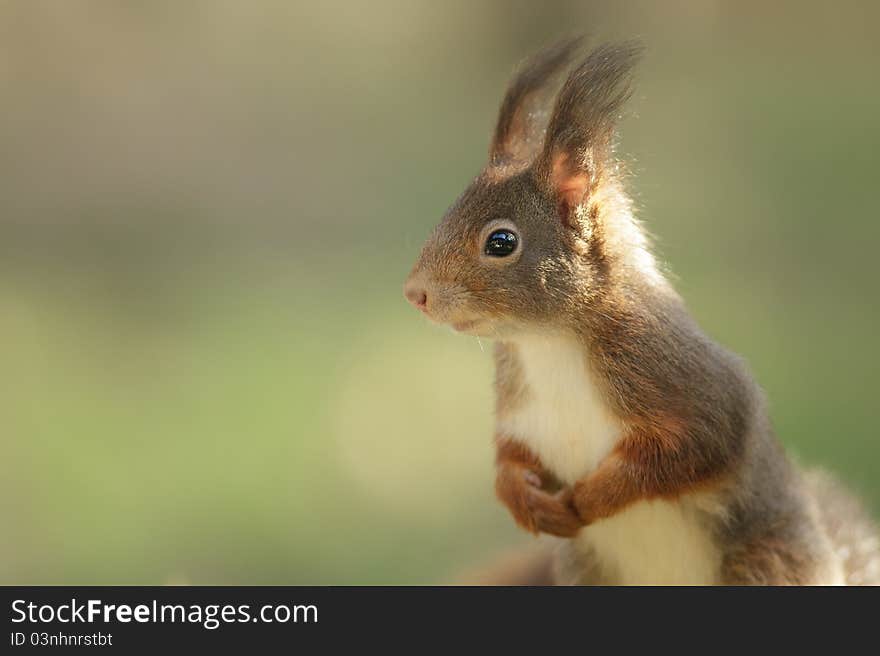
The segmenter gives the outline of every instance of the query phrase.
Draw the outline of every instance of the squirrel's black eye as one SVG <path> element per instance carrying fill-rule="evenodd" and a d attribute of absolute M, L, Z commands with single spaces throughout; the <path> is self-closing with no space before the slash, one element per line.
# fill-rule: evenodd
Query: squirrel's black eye
<path fill-rule="evenodd" d="M 509 230 L 503 229 L 494 231 L 490 234 L 486 242 L 484 251 L 487 256 L 500 257 L 505 257 L 511 254 L 516 250 L 518 243 L 518 238 L 516 234 Z"/>

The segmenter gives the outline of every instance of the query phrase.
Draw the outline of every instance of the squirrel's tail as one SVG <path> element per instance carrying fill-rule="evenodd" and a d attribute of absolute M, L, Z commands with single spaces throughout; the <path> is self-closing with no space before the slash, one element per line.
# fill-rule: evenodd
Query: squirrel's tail
<path fill-rule="evenodd" d="M 817 502 L 821 522 L 827 532 L 836 555 L 841 561 L 846 585 L 880 585 L 880 532 L 858 500 L 826 472 L 819 470 L 810 470 L 805 475 L 808 488 Z"/>

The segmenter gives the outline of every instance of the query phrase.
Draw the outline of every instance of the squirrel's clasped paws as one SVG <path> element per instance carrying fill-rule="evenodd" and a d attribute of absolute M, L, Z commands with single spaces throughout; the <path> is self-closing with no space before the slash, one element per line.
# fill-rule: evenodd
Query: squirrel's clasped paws
<path fill-rule="evenodd" d="M 538 473 L 525 467 L 506 464 L 499 467 L 496 483 L 496 490 L 501 501 L 508 507 L 518 524 L 533 533 L 543 532 L 561 537 L 574 537 L 583 525 L 574 506 L 571 489 L 566 488 L 553 492 L 543 489 L 544 483 Z"/>

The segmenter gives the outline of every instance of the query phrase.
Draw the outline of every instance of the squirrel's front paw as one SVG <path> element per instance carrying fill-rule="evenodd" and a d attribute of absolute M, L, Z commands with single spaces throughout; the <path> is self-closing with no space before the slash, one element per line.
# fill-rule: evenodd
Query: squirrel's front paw
<path fill-rule="evenodd" d="M 584 525 L 573 505 L 571 489 L 566 488 L 554 493 L 547 492 L 539 488 L 531 487 L 527 492 L 527 505 L 537 530 L 560 537 L 574 537 Z"/>
<path fill-rule="evenodd" d="M 508 508 L 518 524 L 532 533 L 544 532 L 563 537 L 573 537 L 583 525 L 572 503 L 571 491 L 566 489 L 553 493 L 543 490 L 544 482 L 538 473 L 526 467 L 509 464 L 499 465 L 496 481 L 496 491 L 499 498 Z"/>
<path fill-rule="evenodd" d="M 505 463 L 497 467 L 495 486 L 497 497 L 508 508 L 517 524 L 533 533 L 537 533 L 537 528 L 528 506 L 528 490 L 535 488 L 540 488 L 541 480 L 538 474 L 522 466 Z"/>

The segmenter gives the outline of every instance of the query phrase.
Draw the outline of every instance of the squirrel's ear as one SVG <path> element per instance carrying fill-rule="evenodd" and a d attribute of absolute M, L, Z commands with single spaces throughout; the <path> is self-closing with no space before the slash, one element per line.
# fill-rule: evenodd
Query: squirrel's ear
<path fill-rule="evenodd" d="M 529 166 L 540 148 L 541 140 L 549 118 L 547 107 L 551 101 L 553 91 L 559 86 L 553 84 L 555 78 L 570 60 L 582 41 L 582 37 L 574 37 L 559 42 L 540 51 L 520 64 L 509 85 L 501 106 L 489 153 L 489 167 Z"/>
<path fill-rule="evenodd" d="M 546 131 L 543 148 L 533 167 L 534 176 L 539 186 L 557 200 L 564 219 L 586 200 L 591 190 L 600 182 L 607 167 L 612 164 L 612 151 L 616 125 L 622 107 L 631 94 L 630 78 L 632 70 L 641 56 L 642 48 L 636 41 L 600 46 L 593 50 L 580 65 L 571 72 L 559 94 Z"/>

